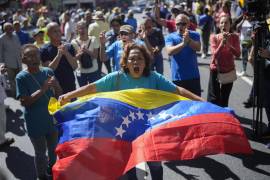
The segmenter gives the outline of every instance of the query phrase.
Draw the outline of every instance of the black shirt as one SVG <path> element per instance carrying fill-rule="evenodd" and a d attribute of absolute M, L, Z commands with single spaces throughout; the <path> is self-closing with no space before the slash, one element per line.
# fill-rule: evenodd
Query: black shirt
<path fill-rule="evenodd" d="M 72 91 L 76 89 L 74 71 L 72 67 L 69 63 L 65 56 L 63 55 L 60 60 L 58 67 L 54 70 L 55 76 L 59 82 L 60 85 L 63 91 L 63 93 L 66 93 Z M 41 58 L 42 62 L 51 61 L 55 58 L 58 52 L 58 48 L 54 46 L 50 43 L 46 44 L 40 49 L 41 54 Z M 75 51 L 72 45 L 70 44 L 66 44 L 66 46 L 69 52 L 72 56 L 75 56 Z"/>

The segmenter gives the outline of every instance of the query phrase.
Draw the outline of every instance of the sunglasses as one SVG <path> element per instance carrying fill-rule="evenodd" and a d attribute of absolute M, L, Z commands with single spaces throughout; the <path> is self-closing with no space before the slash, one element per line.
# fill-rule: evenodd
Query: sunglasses
<path fill-rule="evenodd" d="M 185 22 L 180 22 L 176 23 L 176 26 L 186 26 L 188 24 Z"/>
<path fill-rule="evenodd" d="M 128 32 L 122 31 L 121 30 L 120 35 L 123 35 L 128 36 L 130 34 Z"/>

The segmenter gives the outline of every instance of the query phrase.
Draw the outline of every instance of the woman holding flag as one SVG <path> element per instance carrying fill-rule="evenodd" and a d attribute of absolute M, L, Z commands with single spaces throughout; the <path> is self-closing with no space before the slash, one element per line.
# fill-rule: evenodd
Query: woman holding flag
<path fill-rule="evenodd" d="M 144 46 L 135 44 L 136 43 L 131 43 L 126 45 L 121 61 L 121 71 L 111 73 L 93 83 L 84 86 L 74 91 L 65 94 L 59 97 L 59 100 L 61 105 L 65 104 L 74 98 L 81 97 L 89 94 L 101 92 L 115 91 L 127 89 L 142 88 L 154 89 L 161 90 L 181 95 L 188 98 L 193 100 L 204 101 L 202 98 L 194 94 L 183 88 L 177 86 L 160 74 L 154 71 L 151 71 L 151 57 L 150 55 Z M 152 178 L 156 180 L 162 179 L 163 174 L 162 165 L 158 162 L 148 162 Z M 132 172 L 136 171 L 130 171 L 134 178 L 134 174 Z"/>

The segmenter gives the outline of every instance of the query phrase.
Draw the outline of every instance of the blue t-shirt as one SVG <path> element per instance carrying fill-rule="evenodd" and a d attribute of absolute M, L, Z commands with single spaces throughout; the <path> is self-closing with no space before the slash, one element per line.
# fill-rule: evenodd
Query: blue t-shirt
<path fill-rule="evenodd" d="M 174 55 L 170 56 L 171 64 L 172 81 L 181 80 L 188 80 L 197 79 L 200 77 L 199 72 L 197 58 L 196 51 L 191 48 L 192 47 L 186 46 L 181 51 Z M 166 46 L 174 46 L 181 43 L 183 40 L 183 36 L 178 32 L 174 32 L 166 36 L 165 40 Z M 200 42 L 200 34 L 194 31 L 189 31 L 189 35 L 192 40 Z"/>
<path fill-rule="evenodd" d="M 28 44 L 26 43 L 30 43 L 30 38 L 29 34 L 23 31 L 20 31 L 16 33 L 19 38 L 21 45 Z"/>
<path fill-rule="evenodd" d="M 38 100 L 31 105 L 26 107 L 24 107 L 24 119 L 25 119 L 29 137 L 40 137 L 52 132 L 56 130 L 53 124 L 53 119 L 51 115 L 49 115 L 48 108 L 49 99 L 53 96 L 53 92 L 51 90 L 47 90 L 46 95 L 41 96 Z M 31 94 L 40 89 L 43 84 L 47 79 L 48 75 L 52 76 L 54 75 L 53 71 L 49 68 L 43 67 L 38 73 L 32 74 L 26 71 L 22 71 L 16 75 L 16 97 L 19 98 L 23 96 L 31 96 Z"/>
<path fill-rule="evenodd" d="M 106 53 L 109 59 L 112 58 L 113 60 L 113 64 L 112 71 L 116 71 L 120 70 L 120 62 L 123 52 L 124 47 L 123 46 L 123 42 L 120 40 L 118 40 L 116 41 L 108 47 L 107 46 Z M 145 44 L 140 40 L 136 39 L 134 42 L 137 44 L 141 45 Z"/>
<path fill-rule="evenodd" d="M 176 93 L 176 85 L 174 84 L 170 81 L 160 74 L 154 71 L 151 71 L 150 75 L 147 77 L 143 76 L 140 78 L 133 78 L 130 74 L 121 72 L 122 71 L 117 71 L 119 72 L 113 72 L 96 81 L 95 83 L 97 92 L 104 92 L 129 89 L 139 88 L 143 88 L 161 90 L 174 93 L 175 91 Z"/>
<path fill-rule="evenodd" d="M 135 32 L 136 34 L 137 28 L 137 20 L 134 18 L 126 18 L 124 22 L 124 23 L 129 25 L 133 27 L 133 32 Z"/>
<path fill-rule="evenodd" d="M 72 67 L 69 63 L 65 56 L 63 55 L 60 60 L 58 67 L 54 70 L 55 76 L 59 82 L 60 85 L 63 91 L 63 93 L 66 93 L 72 91 L 76 89 L 74 71 Z M 40 51 L 41 53 L 41 58 L 42 62 L 51 61 L 55 58 L 58 52 L 58 48 L 54 46 L 50 43 L 48 43 L 41 47 Z M 72 45 L 70 44 L 66 44 L 66 46 L 69 52 L 72 56 L 75 56 L 75 51 Z"/>

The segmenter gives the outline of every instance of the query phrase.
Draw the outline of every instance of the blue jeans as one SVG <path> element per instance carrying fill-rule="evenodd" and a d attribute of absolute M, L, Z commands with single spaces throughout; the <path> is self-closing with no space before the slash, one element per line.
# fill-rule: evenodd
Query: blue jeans
<path fill-rule="evenodd" d="M 240 45 L 242 46 L 242 59 L 243 71 L 246 71 L 247 67 L 248 57 L 248 53 L 250 48 L 246 45 L 244 44 Z"/>
<path fill-rule="evenodd" d="M 80 76 L 77 74 L 77 79 L 80 87 L 91 83 L 96 81 L 97 80 L 101 77 L 99 71 L 95 71 L 97 72 L 89 73 L 81 73 Z"/>
<path fill-rule="evenodd" d="M 55 131 L 51 133 L 44 136 L 39 137 L 35 138 L 34 137 L 30 137 L 31 142 L 33 145 L 35 153 L 34 163 L 35 163 L 36 172 L 38 177 L 45 177 L 46 175 L 47 168 L 51 168 L 54 164 L 56 161 L 55 149 L 58 141 L 58 135 L 57 131 Z M 48 157 L 47 159 L 46 152 L 48 149 Z"/>
<path fill-rule="evenodd" d="M 154 54 L 153 60 L 152 67 L 151 69 L 156 71 L 161 74 L 163 74 L 164 69 L 163 62 L 163 58 L 162 54 L 156 54 L 155 56 Z"/>

